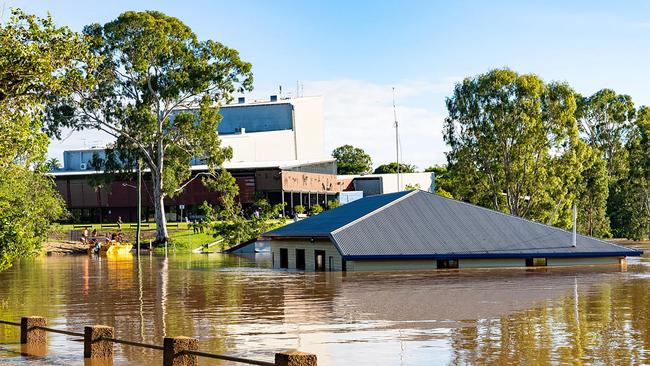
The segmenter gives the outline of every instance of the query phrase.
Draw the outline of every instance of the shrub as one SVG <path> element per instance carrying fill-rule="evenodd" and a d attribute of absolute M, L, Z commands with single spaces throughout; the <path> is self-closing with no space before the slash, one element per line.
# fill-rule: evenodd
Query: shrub
<path fill-rule="evenodd" d="M 335 199 L 333 200 L 328 201 L 328 207 L 329 209 L 333 209 L 339 207 L 340 205 L 340 204 L 339 200 Z"/>
<path fill-rule="evenodd" d="M 314 204 L 316 205 L 311 206 L 310 210 L 312 214 L 317 214 L 323 211 L 323 207 L 321 205 L 317 204 Z"/>

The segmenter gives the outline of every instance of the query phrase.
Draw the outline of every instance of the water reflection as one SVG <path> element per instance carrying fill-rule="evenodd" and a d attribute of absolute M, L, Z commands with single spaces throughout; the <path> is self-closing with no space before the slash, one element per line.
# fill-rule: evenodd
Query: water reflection
<path fill-rule="evenodd" d="M 164 336 L 193 335 L 199 337 L 201 350 L 269 360 L 275 352 L 295 348 L 318 354 L 320 365 L 543 364 L 642 364 L 650 362 L 646 354 L 650 346 L 650 270 L 645 258 L 631 263 L 626 272 L 617 267 L 551 269 L 530 271 L 517 269 L 450 272 L 370 273 L 304 273 L 271 271 L 268 259 L 194 254 L 163 257 L 151 256 L 118 258 L 61 257 L 41 258 L 17 263 L 13 268 L 0 274 L 0 319 L 15 320 L 22 315 L 47 315 L 51 326 L 76 331 L 89 324 L 115 325 L 117 337 L 161 344 Z M 50 335 L 47 357 L 26 358 L 20 355 L 18 328 L 0 326 L 0 362 L 4 364 L 63 364 L 82 365 L 82 344 L 64 336 Z M 157 351 L 116 346 L 115 364 L 161 364 L 161 354 Z"/>

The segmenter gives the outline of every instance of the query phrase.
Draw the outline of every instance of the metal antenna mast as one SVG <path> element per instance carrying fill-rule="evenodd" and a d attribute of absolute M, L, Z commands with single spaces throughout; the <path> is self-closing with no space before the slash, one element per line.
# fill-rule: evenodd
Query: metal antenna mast
<path fill-rule="evenodd" d="M 392 88 L 393 98 L 394 123 L 395 130 L 396 148 L 397 177 L 397 191 L 401 191 L 400 182 L 401 184 L 400 177 L 400 165 L 399 142 L 399 128 L 396 111 L 395 94 L 395 87 Z"/>

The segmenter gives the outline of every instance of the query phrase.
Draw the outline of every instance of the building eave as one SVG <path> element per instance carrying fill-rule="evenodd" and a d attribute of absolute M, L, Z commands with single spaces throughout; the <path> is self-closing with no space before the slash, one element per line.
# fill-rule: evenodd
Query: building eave
<path fill-rule="evenodd" d="M 629 251 L 615 252 L 589 252 L 567 253 L 546 253 L 542 252 L 536 253 L 493 253 L 471 254 L 464 253 L 428 254 L 404 255 L 344 255 L 341 257 L 345 260 L 357 261 L 370 260 L 405 260 L 426 259 L 437 260 L 460 259 L 493 259 L 516 258 L 535 258 L 539 257 L 548 258 L 584 258 L 607 257 L 622 257 L 641 256 L 643 251 L 630 249 Z"/>

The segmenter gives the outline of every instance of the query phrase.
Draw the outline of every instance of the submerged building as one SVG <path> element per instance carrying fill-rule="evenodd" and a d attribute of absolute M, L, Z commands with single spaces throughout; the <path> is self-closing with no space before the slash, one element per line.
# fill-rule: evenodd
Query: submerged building
<path fill-rule="evenodd" d="M 583 235 L 577 235 L 574 247 L 572 232 L 419 190 L 414 190 L 367 197 L 307 219 L 265 233 L 263 237 L 269 240 L 274 268 L 303 270 L 334 271 L 507 267 L 584 265 L 603 264 L 622 264 L 627 256 L 640 256 L 642 252 Z"/>

